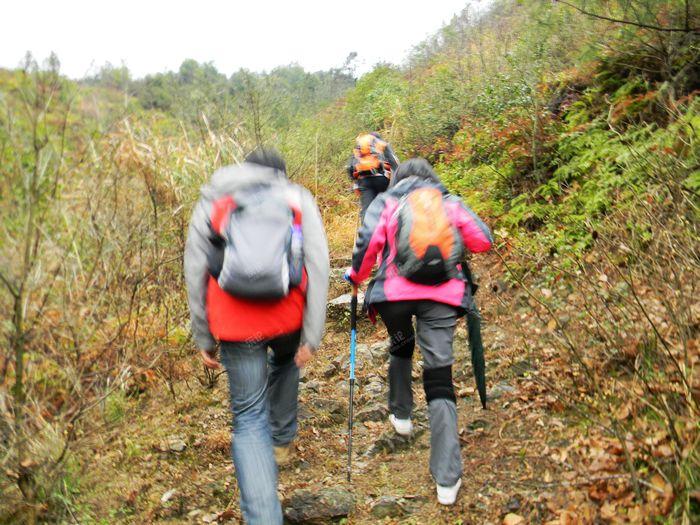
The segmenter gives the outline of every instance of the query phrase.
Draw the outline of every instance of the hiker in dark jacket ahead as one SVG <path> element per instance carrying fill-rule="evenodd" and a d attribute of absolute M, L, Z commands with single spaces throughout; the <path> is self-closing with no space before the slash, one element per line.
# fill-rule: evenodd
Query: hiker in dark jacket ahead
<path fill-rule="evenodd" d="M 401 164 L 392 179 L 389 189 L 378 196 L 368 208 L 353 251 L 352 266 L 345 275 L 349 281 L 358 284 L 368 278 L 374 266 L 378 263 L 378 270 L 365 295 L 371 314 L 379 313 L 390 335 L 389 389 L 390 422 L 398 434 L 409 435 L 412 431 L 411 415 L 413 407 L 411 384 L 411 360 L 414 351 L 416 333 L 423 359 L 423 381 L 428 405 L 431 433 L 430 471 L 437 484 L 437 497 L 440 504 L 450 505 L 454 503 L 461 484 L 462 469 L 457 424 L 456 400 L 452 378 L 453 338 L 457 318 L 472 307 L 472 298 L 460 263 L 465 248 L 471 252 L 484 252 L 492 246 L 491 234 L 482 221 L 457 197 L 449 194 L 427 161 L 423 159 L 411 159 Z M 416 318 L 417 334 L 413 329 L 412 317 Z"/>
<path fill-rule="evenodd" d="M 202 189 L 191 219 L 184 257 L 185 274 L 194 340 L 207 367 L 218 369 L 216 343 L 220 342 L 221 360 L 228 375 L 233 422 L 232 454 L 241 497 L 241 508 L 245 521 L 250 524 L 282 524 L 282 512 L 277 493 L 277 460 L 283 461 L 296 434 L 299 369 L 309 361 L 321 342 L 325 321 L 329 268 L 327 242 L 320 215 L 312 195 L 305 189 L 288 181 L 284 161 L 274 151 L 258 150 L 247 157 L 243 164 L 218 169 Z"/>
<path fill-rule="evenodd" d="M 353 188 L 360 193 L 361 217 L 362 219 L 368 207 L 378 194 L 384 192 L 388 187 L 392 173 L 396 171 L 399 162 L 389 143 L 383 140 L 377 132 L 358 134 L 355 147 L 346 167 L 348 175 L 353 182 Z"/>

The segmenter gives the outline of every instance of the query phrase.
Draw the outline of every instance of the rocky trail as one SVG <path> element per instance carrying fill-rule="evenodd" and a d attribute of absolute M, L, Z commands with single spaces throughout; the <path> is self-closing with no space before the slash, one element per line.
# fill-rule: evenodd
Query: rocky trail
<path fill-rule="evenodd" d="M 414 358 L 415 430 L 411 440 L 395 436 L 387 420 L 386 395 L 387 342 L 385 329 L 361 318 L 358 339 L 353 472 L 352 483 L 346 481 L 346 433 L 348 402 L 348 352 L 347 313 L 342 298 L 329 306 L 328 334 L 318 355 L 305 372 L 300 389 L 299 431 L 293 463 L 280 472 L 280 489 L 289 523 L 312 523 L 339 520 L 349 523 L 528 523 L 532 522 L 577 523 L 596 512 L 585 489 L 615 477 L 581 473 L 581 458 L 568 452 L 574 446 L 584 446 L 556 398 L 546 393 L 538 378 L 555 379 L 560 372 L 554 350 L 538 347 L 535 330 L 526 352 L 517 324 L 529 322 L 531 306 L 503 286 L 498 258 L 490 255 L 475 263 L 482 287 L 476 299 L 482 312 L 490 402 L 486 412 L 480 406 L 471 369 L 464 320 L 457 325 L 455 377 L 465 477 L 456 505 L 448 508 L 437 505 L 434 484 L 428 472 L 429 436 L 418 352 Z M 78 499 L 92 515 L 111 517 L 107 522 L 213 523 L 240 520 L 237 489 L 230 454 L 229 412 L 225 377 L 220 377 L 214 389 L 205 389 L 193 379 L 178 387 L 175 399 L 163 389 L 139 400 L 120 429 L 106 430 L 93 447 L 88 476 Z M 333 273 L 332 298 L 347 291 L 338 269 Z"/>

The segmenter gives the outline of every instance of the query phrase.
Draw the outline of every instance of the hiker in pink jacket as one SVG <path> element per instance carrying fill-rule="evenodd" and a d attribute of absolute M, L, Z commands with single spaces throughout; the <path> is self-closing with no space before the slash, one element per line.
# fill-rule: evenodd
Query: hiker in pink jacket
<path fill-rule="evenodd" d="M 474 253 L 487 251 L 493 245 L 489 228 L 457 197 L 449 194 L 428 162 L 421 158 L 409 160 L 399 166 L 387 191 L 379 195 L 368 208 L 354 248 L 352 264 L 345 277 L 358 285 L 368 278 L 376 264 L 379 268 L 365 295 L 371 317 L 379 313 L 390 335 L 389 394 L 390 421 L 398 434 L 409 435 L 412 430 L 411 415 L 413 407 L 411 384 L 411 362 L 416 336 L 423 356 L 423 379 L 430 419 L 431 435 L 430 471 L 437 484 L 437 496 L 440 503 L 450 505 L 454 503 L 461 484 L 462 470 L 457 425 L 456 400 L 452 378 L 454 332 L 457 319 L 469 311 L 477 313 L 461 264 L 465 250 Z M 417 330 L 415 334 L 412 320 L 415 315 Z"/>

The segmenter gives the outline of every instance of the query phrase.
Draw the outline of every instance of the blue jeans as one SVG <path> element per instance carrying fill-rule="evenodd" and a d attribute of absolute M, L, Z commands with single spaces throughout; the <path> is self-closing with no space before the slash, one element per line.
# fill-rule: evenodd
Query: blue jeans
<path fill-rule="evenodd" d="M 231 407 L 233 414 L 232 454 L 240 492 L 240 505 L 245 522 L 251 525 L 282 524 L 282 509 L 277 493 L 277 468 L 272 447 L 290 443 L 296 435 L 299 371 L 293 359 L 299 344 L 300 333 L 295 333 L 270 340 L 257 342 L 221 342 L 221 361 L 226 370 L 229 382 Z M 268 347 L 272 350 L 268 357 Z"/>

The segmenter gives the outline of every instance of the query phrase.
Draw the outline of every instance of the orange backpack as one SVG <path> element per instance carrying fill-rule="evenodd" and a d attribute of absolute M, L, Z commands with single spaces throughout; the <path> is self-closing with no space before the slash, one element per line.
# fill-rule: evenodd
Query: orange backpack
<path fill-rule="evenodd" d="M 463 254 L 463 245 L 461 237 L 451 222 L 445 207 L 445 197 L 440 189 L 433 187 L 423 187 L 414 190 L 402 198 L 397 210 L 398 226 L 396 237 L 397 252 L 395 261 L 400 275 L 416 283 L 436 285 L 458 276 L 457 266 Z"/>
<path fill-rule="evenodd" d="M 354 156 L 356 160 L 355 165 L 354 174 L 356 178 L 364 176 L 385 173 L 386 163 L 384 152 L 387 146 L 386 142 L 368 133 L 359 135 L 356 139 L 356 144 L 353 151 Z"/>

